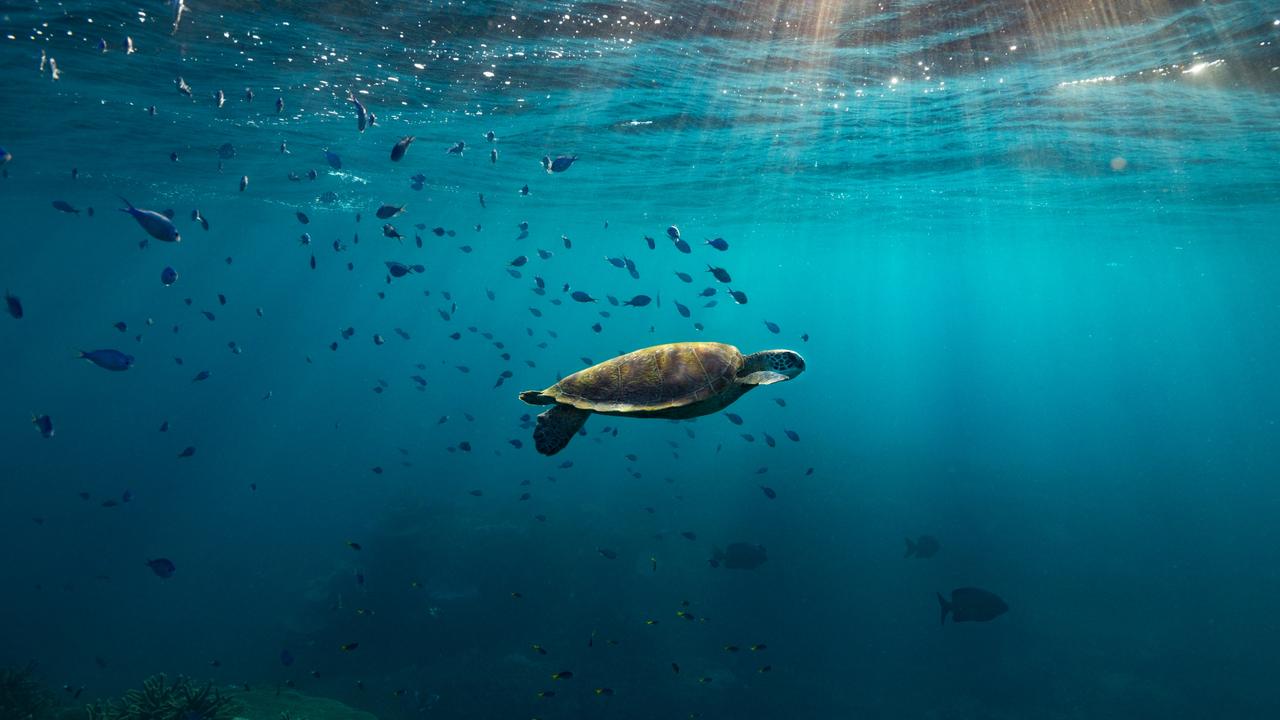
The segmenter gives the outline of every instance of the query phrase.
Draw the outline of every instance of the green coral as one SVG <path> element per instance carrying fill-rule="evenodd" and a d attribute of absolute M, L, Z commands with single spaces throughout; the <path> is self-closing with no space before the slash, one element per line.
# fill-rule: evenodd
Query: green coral
<path fill-rule="evenodd" d="M 0 718 L 18 720 L 39 720 L 50 716 L 55 704 L 52 696 L 34 676 L 34 667 L 30 665 L 21 668 L 0 668 Z"/>
<path fill-rule="evenodd" d="M 170 683 L 165 675 L 159 674 L 145 680 L 141 690 L 129 690 L 121 700 L 95 703 L 86 708 L 89 720 L 232 720 L 234 704 L 232 699 L 224 695 L 210 683 L 200 686 L 181 676 Z"/>

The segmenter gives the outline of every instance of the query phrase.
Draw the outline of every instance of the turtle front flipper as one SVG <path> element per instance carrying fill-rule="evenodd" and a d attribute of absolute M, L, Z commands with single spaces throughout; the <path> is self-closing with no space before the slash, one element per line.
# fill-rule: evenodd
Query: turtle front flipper
<path fill-rule="evenodd" d="M 581 428 L 591 413 L 571 406 L 558 404 L 549 410 L 538 415 L 534 435 L 535 446 L 539 453 L 549 456 L 560 452 Z"/>

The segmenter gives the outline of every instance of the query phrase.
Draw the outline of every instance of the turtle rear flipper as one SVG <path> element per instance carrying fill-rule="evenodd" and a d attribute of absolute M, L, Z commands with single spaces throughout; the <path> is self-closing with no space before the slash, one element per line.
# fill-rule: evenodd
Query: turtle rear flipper
<path fill-rule="evenodd" d="M 591 413 L 569 406 L 559 404 L 549 410 L 538 415 L 534 435 L 535 446 L 539 453 L 549 456 L 557 453 L 564 448 L 581 428 Z"/>

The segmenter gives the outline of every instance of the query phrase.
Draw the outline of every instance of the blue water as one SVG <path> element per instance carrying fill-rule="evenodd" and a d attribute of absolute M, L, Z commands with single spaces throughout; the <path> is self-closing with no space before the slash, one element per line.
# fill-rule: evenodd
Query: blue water
<path fill-rule="evenodd" d="M 63 1 L 0 4 L 0 145 L 12 155 L 0 186 L 0 287 L 22 299 L 24 318 L 0 317 L 0 547 L 4 547 L 0 667 L 33 663 L 67 704 L 119 695 L 156 671 L 254 687 L 286 684 L 392 719 L 429 717 L 1273 718 L 1280 712 L 1279 667 L 1280 359 L 1280 12 L 1265 3 L 906 2 L 433 3 L 189 1 L 174 32 L 174 5 Z M 549 459 L 533 451 L 530 408 L 515 395 L 631 349 L 691 339 L 801 352 L 805 374 L 748 394 L 723 413 L 684 423 L 595 416 L 565 451 Z M 1010 611 L 989 622 L 939 625 L 936 595 L 964 586 L 998 593 Z M 182 243 L 152 242 L 116 198 L 175 214 Z M 754 571 L 710 567 L 713 551 L 737 541 L 765 545 L 769 559 Z M 105 347 L 134 355 L 134 367 L 114 374 L 75 357 Z M 936 558 L 903 559 L 903 537 L 936 536 Z M 360 133 L 350 92 L 376 114 L 378 124 Z M 543 173 L 541 156 L 579 156 L 566 173 Z M 386 260 L 426 266 L 388 285 Z M 177 572 L 163 580 L 145 564 L 171 558 Z M 417 137 L 399 164 L 388 152 L 406 134 Z M 643 309 L 609 304 L 640 293 L 656 300 Z M 33 412 L 55 422 L 49 440 L 28 422 Z M 682 255 L 665 235 L 673 224 L 693 248 Z M 382 203 L 407 206 L 389 222 L 373 217 Z M 733 273 L 727 288 L 705 271 L 710 263 Z M 603 258 L 633 259 L 638 281 Z M 572 302 L 564 285 L 600 301 Z"/>

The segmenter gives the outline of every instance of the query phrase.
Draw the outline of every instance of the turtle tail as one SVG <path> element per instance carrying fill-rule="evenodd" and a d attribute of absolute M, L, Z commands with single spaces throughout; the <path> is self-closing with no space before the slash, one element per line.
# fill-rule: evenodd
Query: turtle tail
<path fill-rule="evenodd" d="M 556 454 L 564 448 L 582 427 L 590 413 L 570 406 L 557 404 L 549 410 L 540 414 L 533 434 L 537 452 L 548 456 Z"/>
<path fill-rule="evenodd" d="M 557 403 L 555 398 L 544 394 L 543 391 L 524 391 L 519 394 L 519 398 L 527 404 L 536 405 L 549 405 Z"/>

